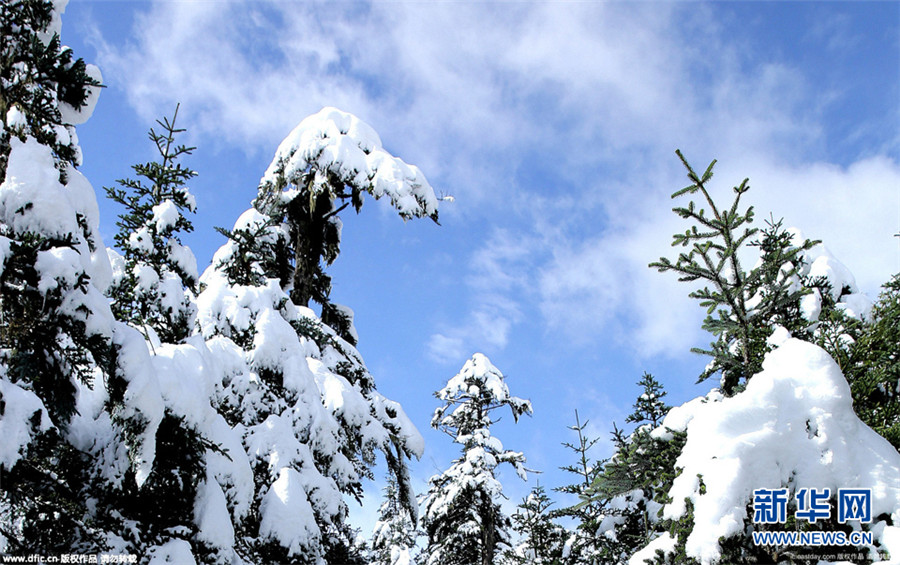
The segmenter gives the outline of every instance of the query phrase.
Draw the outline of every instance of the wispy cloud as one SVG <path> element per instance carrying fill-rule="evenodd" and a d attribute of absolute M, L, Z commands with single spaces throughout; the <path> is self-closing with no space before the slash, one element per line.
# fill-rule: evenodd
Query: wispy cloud
<path fill-rule="evenodd" d="M 477 348 L 506 348 L 517 326 L 538 315 L 545 326 L 584 344 L 611 337 L 645 355 L 685 350 L 699 335 L 684 331 L 700 313 L 673 279 L 647 269 L 647 263 L 666 253 L 672 232 L 684 229 L 670 211 L 669 195 L 685 181 L 672 151 L 679 146 L 700 168 L 718 156 L 722 193 L 748 175 L 754 187 L 747 199 L 764 218 L 770 212 L 831 245 L 871 293 L 899 267 L 896 241 L 900 172 L 896 159 L 883 156 L 852 157 L 842 166 L 822 162 L 821 149 L 827 141 L 821 110 L 842 90 L 811 84 L 803 68 L 753 58 L 753 50 L 729 35 L 711 6 L 650 3 L 401 3 L 159 2 L 138 19 L 128 46 L 102 49 L 100 62 L 109 85 L 126 90 L 136 109 L 153 118 L 180 101 L 193 131 L 210 139 L 267 152 L 303 116 L 329 103 L 366 118 L 405 158 L 425 170 L 432 182 L 458 197 L 449 214 L 482 235 L 483 240 L 455 250 L 470 259 L 457 318 L 438 325 L 425 342 L 431 358 L 456 363 Z"/>

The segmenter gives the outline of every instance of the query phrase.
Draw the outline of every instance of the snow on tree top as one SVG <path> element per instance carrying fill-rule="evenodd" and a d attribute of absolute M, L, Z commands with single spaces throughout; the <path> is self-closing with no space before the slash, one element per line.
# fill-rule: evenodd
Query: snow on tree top
<path fill-rule="evenodd" d="M 326 189 L 329 172 L 343 183 L 355 189 L 368 192 L 377 199 L 387 195 L 403 219 L 426 216 L 436 219 L 438 202 L 433 189 L 420 170 L 385 151 L 378 135 L 370 126 L 355 116 L 331 107 L 327 107 L 303 120 L 281 143 L 272 162 L 261 179 L 260 186 L 275 185 L 280 172 L 293 181 L 302 175 L 313 173 L 314 179 L 310 188 L 315 193 Z"/>
<path fill-rule="evenodd" d="M 438 392 L 438 397 L 444 401 L 459 395 L 478 395 L 480 389 L 489 392 L 491 397 L 501 402 L 511 399 L 508 387 L 500 370 L 496 368 L 486 356 L 480 353 L 476 353 L 465 364 L 458 374 L 449 380 L 446 386 Z"/>

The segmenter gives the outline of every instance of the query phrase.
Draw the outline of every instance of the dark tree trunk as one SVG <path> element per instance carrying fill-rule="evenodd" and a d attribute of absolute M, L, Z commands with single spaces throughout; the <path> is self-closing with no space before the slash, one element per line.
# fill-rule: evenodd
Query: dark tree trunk
<path fill-rule="evenodd" d="M 290 294 L 292 302 L 301 306 L 308 306 L 311 299 L 324 305 L 330 292 L 328 281 L 324 278 L 320 263 L 325 253 L 325 241 L 328 218 L 333 206 L 329 194 L 322 192 L 313 199 L 309 198 L 308 193 L 304 192 L 292 200 L 288 206 L 287 219 L 290 229 L 295 259 L 295 264 L 292 280 L 293 287 Z"/>
<path fill-rule="evenodd" d="M 493 565 L 494 552 L 496 543 L 495 534 L 495 520 L 493 504 L 489 497 L 485 497 L 482 501 L 481 513 L 482 519 L 482 548 L 481 565 Z"/>

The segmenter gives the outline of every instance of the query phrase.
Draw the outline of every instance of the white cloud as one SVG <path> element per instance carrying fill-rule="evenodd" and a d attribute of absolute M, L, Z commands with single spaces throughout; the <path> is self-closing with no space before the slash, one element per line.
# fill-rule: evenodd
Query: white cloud
<path fill-rule="evenodd" d="M 475 251 L 469 264 L 466 282 L 471 293 L 470 310 L 453 324 L 430 337 L 427 346 L 431 359 L 449 363 L 458 363 L 476 351 L 495 351 L 504 349 L 508 344 L 512 327 L 523 318 L 521 303 L 528 295 L 532 282 L 531 277 L 534 241 L 529 240 L 515 240 L 507 230 L 495 229 L 484 245 Z"/>
<path fill-rule="evenodd" d="M 486 237 L 480 247 L 466 251 L 472 262 L 465 282 L 467 310 L 437 329 L 426 344 L 432 358 L 455 363 L 477 349 L 506 347 L 516 326 L 538 314 L 546 325 L 586 344 L 611 337 L 645 355 L 679 351 L 705 341 L 699 329 L 700 311 L 674 277 L 648 269 L 647 263 L 669 253 L 670 234 L 683 228 L 671 212 L 668 196 L 685 182 L 672 150 L 680 146 L 698 169 L 717 156 L 721 194 L 748 175 L 754 187 L 747 197 L 763 219 L 770 212 L 826 243 L 853 270 L 864 289 L 872 293 L 898 266 L 898 162 L 884 157 L 852 158 L 843 167 L 819 162 L 826 135 L 822 108 L 848 91 L 811 83 L 801 68 L 753 57 L 754 49 L 715 20 L 715 7 L 695 4 L 625 3 L 269 3 L 159 2 L 137 21 L 131 45 L 104 48 L 99 61 L 110 84 L 126 89 L 134 105 L 149 119 L 180 102 L 192 132 L 267 153 L 300 118 L 326 104 L 340 106 L 370 122 L 403 159 L 421 166 L 434 185 L 458 197 L 448 212 Z M 543 167 L 541 185 L 531 178 Z"/>
<path fill-rule="evenodd" d="M 427 343 L 427 350 L 430 357 L 441 362 L 448 363 L 453 363 L 465 358 L 468 353 L 464 346 L 464 341 L 462 335 L 448 336 L 438 333 L 431 335 Z M 452 333 L 460 333 L 456 331 Z"/>

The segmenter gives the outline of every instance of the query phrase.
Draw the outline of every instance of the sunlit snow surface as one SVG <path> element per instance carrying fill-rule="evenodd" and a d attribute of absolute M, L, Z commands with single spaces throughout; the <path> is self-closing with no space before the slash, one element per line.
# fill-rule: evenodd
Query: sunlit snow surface
<path fill-rule="evenodd" d="M 719 538 L 744 534 L 747 509 L 755 489 L 789 487 L 793 493 L 802 488 L 831 489 L 835 495 L 840 488 L 872 488 L 872 515 L 888 514 L 896 525 L 900 522 L 900 455 L 888 442 L 859 420 L 853 411 L 849 386 L 837 365 L 825 351 L 815 345 L 794 339 L 787 339 L 766 357 L 762 371 L 749 380 L 746 390 L 728 399 L 716 392 L 673 409 L 654 435 L 665 436 L 668 429 L 687 432 L 687 441 L 675 465 L 683 469 L 669 493 L 673 501 L 664 508 L 664 518 L 678 518 L 686 512 L 686 500 L 694 505 L 694 526 L 686 544 L 687 553 L 705 563 L 714 562 L 720 555 Z M 895 543 L 898 527 L 874 523 L 871 529 L 882 544 Z M 895 560 L 900 558 L 900 546 L 887 547 Z M 706 491 L 701 494 L 701 479 Z"/>

